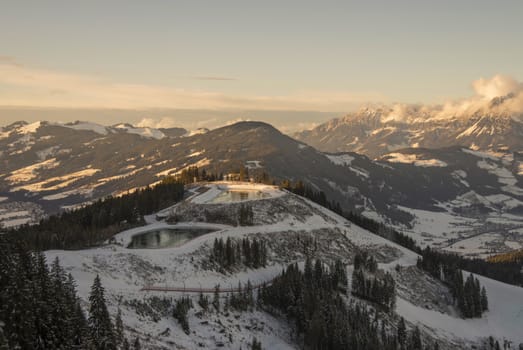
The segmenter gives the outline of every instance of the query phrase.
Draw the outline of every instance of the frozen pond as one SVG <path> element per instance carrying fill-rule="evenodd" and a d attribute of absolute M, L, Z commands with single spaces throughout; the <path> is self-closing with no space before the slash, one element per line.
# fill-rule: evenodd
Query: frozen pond
<path fill-rule="evenodd" d="M 138 234 L 132 237 L 132 240 L 128 247 L 130 249 L 153 249 L 177 247 L 199 236 L 216 231 L 215 229 L 189 228 L 174 228 L 172 229 L 162 229 Z"/>
<path fill-rule="evenodd" d="M 238 202 L 243 201 L 260 199 L 272 197 L 267 193 L 262 191 L 254 190 L 228 190 L 223 192 L 210 201 L 209 203 L 221 203 Z"/>

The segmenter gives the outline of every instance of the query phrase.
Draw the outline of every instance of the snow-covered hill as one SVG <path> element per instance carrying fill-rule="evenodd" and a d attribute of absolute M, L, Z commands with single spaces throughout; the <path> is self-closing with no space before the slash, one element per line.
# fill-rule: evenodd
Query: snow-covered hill
<path fill-rule="evenodd" d="M 491 310 L 480 319 L 465 320 L 458 317 L 452 306 L 440 310 L 440 302 L 419 291 L 445 289 L 415 268 L 417 255 L 410 251 L 354 225 L 337 215 L 305 199 L 271 186 L 248 184 L 235 184 L 223 182 L 197 186 L 191 189 L 192 195 L 182 202 L 147 218 L 148 225 L 120 233 L 102 247 L 78 251 L 47 251 L 46 255 L 50 261 L 58 256 L 65 269 L 72 273 L 78 284 L 79 294 L 85 305 L 94 276 L 99 274 L 106 289 L 110 312 L 115 316 L 117 307 L 121 307 L 127 335 L 140 337 L 147 348 L 181 348 L 186 349 L 223 347 L 232 349 L 245 348 L 256 336 L 266 349 L 298 349 L 291 327 L 281 318 L 256 310 L 241 313 L 233 311 L 225 313 L 203 312 L 196 302 L 197 293 L 142 291 L 143 286 L 174 287 L 190 289 L 211 288 L 218 284 L 224 288 L 234 287 L 249 280 L 254 284 L 270 281 L 289 263 L 305 261 L 303 243 L 312 238 L 316 243 L 314 256 L 330 262 L 337 257 L 350 265 L 357 250 L 366 250 L 376 257 L 381 267 L 391 271 L 402 292 L 398 294 L 397 313 L 405 317 L 410 327 L 419 324 L 425 336 L 438 338 L 442 349 L 466 348 L 491 335 L 517 343 L 523 342 L 523 289 L 481 278 L 482 283 L 487 288 Z M 266 242 L 269 251 L 267 267 L 258 269 L 240 268 L 225 274 L 218 271 L 208 264 L 208 257 L 216 237 L 228 238 L 255 237 Z M 204 228 L 213 231 L 162 249 L 129 249 L 129 243 L 138 236 L 162 229 L 184 229 Z M 161 307 L 150 307 L 153 297 L 178 298 L 184 294 L 192 296 L 196 307 L 189 312 L 190 335 L 185 334 L 174 318 Z M 228 215 L 236 211 L 239 205 L 250 206 L 253 210 L 252 226 L 225 225 Z M 407 273 L 411 268 L 417 271 L 414 278 Z M 412 290 L 414 284 L 419 290 Z"/>

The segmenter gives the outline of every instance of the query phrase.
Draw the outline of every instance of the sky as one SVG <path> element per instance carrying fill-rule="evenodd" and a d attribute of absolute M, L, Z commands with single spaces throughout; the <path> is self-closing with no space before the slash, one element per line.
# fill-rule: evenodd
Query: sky
<path fill-rule="evenodd" d="M 523 20 L 523 0 L 459 0 L 275 1 L 197 1 L 74 0 L 0 1 L 0 126 L 20 119 L 67 121 L 80 119 L 109 124 L 124 122 L 155 126 L 212 127 L 243 119 L 262 119 L 288 131 L 302 129 L 354 110 L 369 103 L 443 104 L 447 101 L 468 98 L 476 93 L 476 82 L 502 75 L 515 82 L 523 81 Z"/>

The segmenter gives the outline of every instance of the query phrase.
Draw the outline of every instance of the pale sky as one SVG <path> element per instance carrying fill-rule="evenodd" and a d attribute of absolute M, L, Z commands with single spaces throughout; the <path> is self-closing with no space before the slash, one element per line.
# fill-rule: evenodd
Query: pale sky
<path fill-rule="evenodd" d="M 353 110 L 366 103 L 440 103 L 473 95 L 472 82 L 499 74 L 523 81 L 523 0 L 430 0 L 304 1 L 174 1 L 51 0 L 23 1 L 0 0 L 0 126 L 18 120 L 90 120 L 109 124 L 124 121 L 136 123 L 145 118 L 153 124 L 161 124 L 161 120 L 184 127 L 215 126 L 236 119 L 262 119 L 288 130 L 311 125 Z"/>

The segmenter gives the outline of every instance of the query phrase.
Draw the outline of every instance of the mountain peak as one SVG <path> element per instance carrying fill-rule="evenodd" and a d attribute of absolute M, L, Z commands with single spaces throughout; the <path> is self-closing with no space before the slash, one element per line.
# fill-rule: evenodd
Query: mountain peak
<path fill-rule="evenodd" d="M 275 127 L 268 123 L 260 121 L 239 121 L 239 122 L 223 127 L 226 128 L 232 128 L 240 131 L 240 130 L 244 131 L 245 130 L 256 129 L 260 128 L 278 132 L 279 134 L 279 132 Z"/>
<path fill-rule="evenodd" d="M 423 107 L 419 107 L 408 105 L 398 105 L 387 110 L 379 108 L 367 108 L 350 114 L 342 118 L 333 119 L 311 130 L 307 130 L 293 135 L 298 139 L 324 152 L 353 152 L 362 153 L 374 159 L 397 149 L 412 147 L 438 148 L 453 146 L 462 146 L 486 151 L 504 146 L 513 151 L 523 151 L 523 142 L 520 137 L 523 133 L 523 125 L 519 116 L 500 109 L 483 109 L 450 117 L 442 117 L 443 113 L 438 114 L 433 111 L 428 111 Z M 498 97 L 492 100 L 492 104 L 502 105 L 512 98 L 512 93 L 502 97 Z"/>

